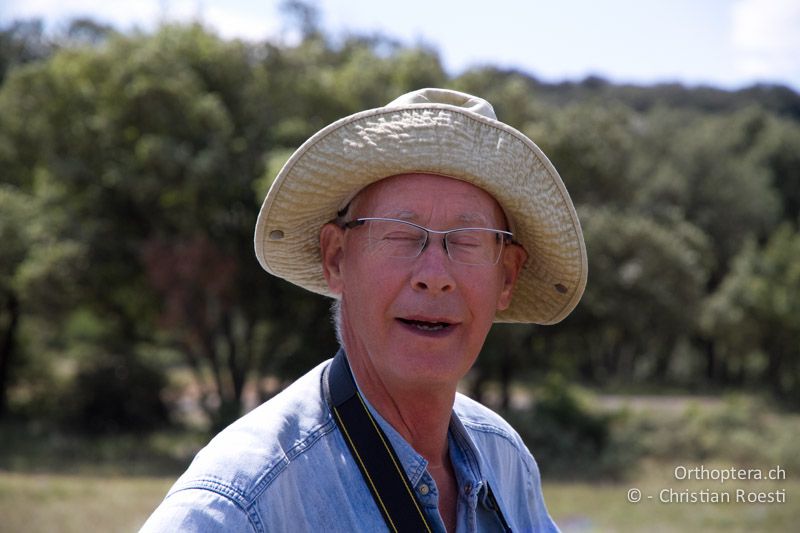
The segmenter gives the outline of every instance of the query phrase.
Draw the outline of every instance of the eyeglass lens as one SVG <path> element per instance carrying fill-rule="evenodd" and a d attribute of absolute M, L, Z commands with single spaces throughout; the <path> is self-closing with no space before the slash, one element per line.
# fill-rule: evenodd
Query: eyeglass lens
<path fill-rule="evenodd" d="M 425 247 L 428 233 L 422 228 L 400 221 L 378 220 L 368 220 L 370 246 L 373 251 L 389 257 L 406 258 L 413 258 L 418 256 Z M 445 236 L 445 247 L 451 260 L 458 263 L 474 265 L 487 265 L 496 263 L 502 250 L 503 240 L 497 232 L 490 229 L 466 229 L 449 232 Z"/>

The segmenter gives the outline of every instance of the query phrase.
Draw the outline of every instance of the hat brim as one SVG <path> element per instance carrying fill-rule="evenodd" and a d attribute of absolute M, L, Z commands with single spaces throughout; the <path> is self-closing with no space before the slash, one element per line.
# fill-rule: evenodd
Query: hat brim
<path fill-rule="evenodd" d="M 332 297 L 323 275 L 318 235 L 322 226 L 335 218 L 337 211 L 359 191 L 370 184 L 390 176 L 407 173 L 431 173 L 463 180 L 484 189 L 496 199 L 510 218 L 515 238 L 528 252 L 529 258 L 519 276 L 509 308 L 497 314 L 495 322 L 525 322 L 551 324 L 561 321 L 577 304 L 585 288 L 588 270 L 585 246 L 579 221 L 570 197 L 556 170 L 539 148 L 523 134 L 502 122 L 446 104 L 411 104 L 399 107 L 368 110 L 343 118 L 320 131 L 303 144 L 286 163 L 274 181 L 260 210 L 255 233 L 256 256 L 265 270 L 311 291 Z"/>

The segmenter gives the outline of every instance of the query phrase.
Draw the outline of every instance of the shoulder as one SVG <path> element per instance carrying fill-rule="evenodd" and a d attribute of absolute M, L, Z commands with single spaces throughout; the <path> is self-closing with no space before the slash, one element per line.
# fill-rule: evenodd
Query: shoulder
<path fill-rule="evenodd" d="M 500 465 L 507 467 L 514 465 L 521 468 L 533 477 L 538 478 L 538 468 L 533 457 L 519 434 L 502 416 L 485 406 L 460 393 L 456 397 L 454 405 L 454 411 L 470 438 L 485 461 L 496 467 Z"/>
<path fill-rule="evenodd" d="M 458 392 L 454 405 L 454 411 L 462 423 L 468 430 L 471 434 L 485 434 L 506 440 L 511 444 L 515 446 L 522 445 L 522 440 L 514 428 L 503 418 L 497 413 L 485 406 Z"/>
<path fill-rule="evenodd" d="M 472 445 L 482 473 L 490 482 L 496 496 L 509 517 L 517 524 L 514 530 L 535 531 L 558 531 L 549 516 L 542 496 L 540 471 L 536 462 L 516 430 L 497 413 L 467 397 L 459 394 L 454 405 L 454 411 Z"/>
<path fill-rule="evenodd" d="M 336 428 L 322 393 L 322 372 L 328 362 L 319 365 L 274 397 L 238 420 L 214 437 L 208 445 L 198 453 L 191 465 L 171 489 L 170 495 L 187 489 L 206 489 L 229 498 L 241 507 L 246 507 L 264 490 L 298 457 L 312 449 L 317 442 Z"/>

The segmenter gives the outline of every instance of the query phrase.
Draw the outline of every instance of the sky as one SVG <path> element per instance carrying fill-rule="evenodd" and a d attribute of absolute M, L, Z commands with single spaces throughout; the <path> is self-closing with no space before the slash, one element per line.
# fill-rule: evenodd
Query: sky
<path fill-rule="evenodd" d="M 616 82 L 642 84 L 677 82 L 692 86 L 705 85 L 734 89 L 761 82 L 785 84 L 800 92 L 800 0 L 491 0 L 479 2 L 471 0 L 405 0 L 399 3 L 362 0 L 308 0 L 319 9 L 321 25 L 328 34 L 338 38 L 348 33 L 382 33 L 408 45 L 422 43 L 437 50 L 447 71 L 454 76 L 472 66 L 486 64 L 519 69 L 545 81 L 580 80 L 591 74 Z M 41 17 L 54 30 L 74 16 L 89 16 L 123 30 L 138 27 L 149 31 L 161 21 L 185 21 L 200 20 L 224 37 L 257 40 L 288 39 L 280 10 L 281 0 L 129 0 L 125 2 L 99 2 L 95 0 L 0 0 L 0 25 L 19 18 Z"/>

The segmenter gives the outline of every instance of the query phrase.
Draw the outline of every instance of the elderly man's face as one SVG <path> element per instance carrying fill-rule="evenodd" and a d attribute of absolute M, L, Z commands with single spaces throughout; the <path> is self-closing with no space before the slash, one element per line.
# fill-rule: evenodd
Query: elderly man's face
<path fill-rule="evenodd" d="M 422 385 L 451 384 L 461 378 L 471 367 L 481 348 L 496 313 L 509 305 L 514 282 L 526 256 L 521 246 L 506 245 L 496 265 L 465 265 L 451 261 L 441 243 L 441 236 L 433 234 L 423 252 L 416 258 L 391 257 L 369 246 L 369 225 L 346 230 L 331 224 L 322 228 L 321 239 L 324 269 L 330 287 L 342 299 L 342 334 L 352 365 L 385 381 Z M 391 177 L 369 186 L 356 197 L 350 208 L 349 220 L 364 217 L 398 218 L 436 230 L 446 230 L 463 227 L 505 228 L 504 216 L 496 201 L 485 191 L 463 181 L 428 174 L 410 174 Z"/>

